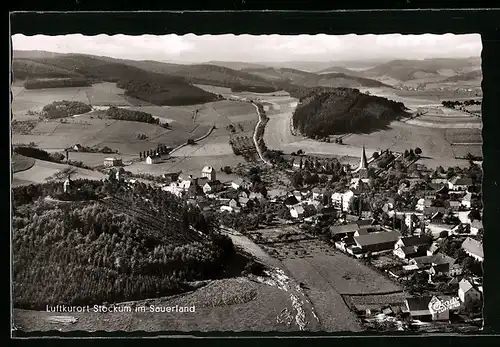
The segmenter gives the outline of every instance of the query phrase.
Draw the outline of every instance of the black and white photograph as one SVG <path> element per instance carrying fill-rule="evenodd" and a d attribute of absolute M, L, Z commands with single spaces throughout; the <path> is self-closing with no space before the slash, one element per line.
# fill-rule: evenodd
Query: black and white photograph
<path fill-rule="evenodd" d="M 27 332 L 61 331 L 110 332 L 278 332 L 373 333 L 412 332 L 416 334 L 475 333 L 483 329 L 482 110 L 481 35 L 477 34 L 219 35 L 184 34 L 146 35 L 11 35 L 11 155 L 12 227 L 11 238 L 12 330 Z"/>

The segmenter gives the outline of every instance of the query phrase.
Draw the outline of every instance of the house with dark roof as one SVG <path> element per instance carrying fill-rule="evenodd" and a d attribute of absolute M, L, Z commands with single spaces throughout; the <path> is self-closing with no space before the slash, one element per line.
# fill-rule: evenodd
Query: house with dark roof
<path fill-rule="evenodd" d="M 289 197 L 285 198 L 284 203 L 289 208 L 299 203 L 299 202 L 296 197 L 292 195 L 293 196 L 287 196 Z"/>
<path fill-rule="evenodd" d="M 429 307 L 432 297 L 413 297 L 405 299 L 405 306 L 406 310 L 410 315 L 412 319 L 417 319 L 423 321 L 428 321 L 432 320 L 432 315 Z"/>
<path fill-rule="evenodd" d="M 246 189 L 250 189 L 252 185 L 251 182 L 247 181 L 246 179 L 240 178 L 239 177 L 233 180 L 231 185 L 233 189 L 240 189 L 238 188 Z"/>
<path fill-rule="evenodd" d="M 417 266 L 417 268 L 422 269 L 429 268 L 433 265 L 437 265 L 447 263 L 451 265 L 455 264 L 455 259 L 448 256 L 442 253 L 437 253 L 437 254 L 430 256 L 426 256 L 416 257 L 410 260 L 409 264 Z"/>
<path fill-rule="evenodd" d="M 469 186 L 473 185 L 472 179 L 467 177 L 464 177 L 456 176 L 454 177 L 448 181 L 448 187 L 450 190 L 459 191 L 466 191 Z"/>
<path fill-rule="evenodd" d="M 398 240 L 395 245 L 393 253 L 397 256 L 402 259 L 406 259 L 425 255 L 427 250 L 432 242 L 432 238 L 424 234 L 423 235 L 417 236 L 403 237 Z"/>
<path fill-rule="evenodd" d="M 481 242 L 474 239 L 470 237 L 467 237 L 462 244 L 462 248 L 467 254 L 475 259 L 480 262 L 483 262 L 484 259 L 483 246 Z"/>
<path fill-rule="evenodd" d="M 338 225 L 330 226 L 330 233 L 332 238 L 338 240 L 345 236 L 349 234 L 354 235 L 355 232 L 359 230 L 359 228 L 358 224 L 354 223 L 348 223 L 350 224 Z"/>
<path fill-rule="evenodd" d="M 386 231 L 384 232 L 379 232 L 369 233 L 365 235 L 354 236 L 354 240 L 359 248 L 361 248 L 362 252 L 378 252 L 392 250 L 395 244 L 401 236 L 400 232 L 392 231 Z"/>

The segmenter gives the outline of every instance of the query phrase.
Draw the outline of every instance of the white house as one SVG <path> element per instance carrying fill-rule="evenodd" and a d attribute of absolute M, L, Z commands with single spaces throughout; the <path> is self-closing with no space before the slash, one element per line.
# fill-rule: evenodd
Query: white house
<path fill-rule="evenodd" d="M 463 278 L 459 283 L 458 295 L 461 302 L 462 302 L 466 305 L 480 300 L 481 296 L 481 294 L 478 289 L 476 289 L 473 285 L 469 279 Z"/>
<path fill-rule="evenodd" d="M 251 183 L 241 178 L 236 178 L 238 179 L 233 180 L 231 184 L 232 188 L 235 189 L 239 189 L 240 187 L 243 189 L 248 189 L 251 187 Z"/>
<path fill-rule="evenodd" d="M 292 218 L 302 218 L 304 214 L 304 208 L 301 206 L 296 206 L 290 209 L 290 214 Z"/>
<path fill-rule="evenodd" d="M 425 209 L 426 208 L 430 207 L 432 201 L 429 199 L 424 198 L 420 198 L 417 202 L 415 209 L 417 211 L 423 212 Z"/>
<path fill-rule="evenodd" d="M 461 204 L 466 208 L 471 208 L 472 200 L 472 193 L 468 192 L 462 199 Z"/>
<path fill-rule="evenodd" d="M 201 173 L 201 177 L 205 177 L 211 181 L 217 180 L 216 179 L 216 172 L 214 168 L 210 166 L 204 166 Z"/>
<path fill-rule="evenodd" d="M 355 194 L 352 190 L 349 190 L 343 193 L 333 193 L 331 199 L 332 205 L 342 211 L 347 211 L 349 208 L 350 201 L 354 198 Z"/>
<path fill-rule="evenodd" d="M 177 196 L 177 197 L 181 197 L 184 191 L 179 185 L 179 183 L 175 181 L 176 182 L 171 182 L 170 185 L 168 185 L 162 188 L 163 191 L 166 191 Z"/>
<path fill-rule="evenodd" d="M 151 155 L 146 158 L 146 163 L 149 164 L 156 164 L 160 162 L 161 160 L 161 156 L 158 154 L 153 154 L 155 155 Z"/>

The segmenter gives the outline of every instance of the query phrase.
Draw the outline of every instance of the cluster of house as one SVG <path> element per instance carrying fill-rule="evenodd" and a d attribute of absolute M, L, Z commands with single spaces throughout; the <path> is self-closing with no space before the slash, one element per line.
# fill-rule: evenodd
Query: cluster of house
<path fill-rule="evenodd" d="M 482 282 L 481 278 L 471 277 L 461 279 L 458 284 L 457 296 L 440 295 L 440 296 L 433 296 L 413 297 L 405 299 L 404 307 L 402 311 L 408 313 L 413 320 L 427 321 L 431 320 L 436 321 L 448 321 L 450 318 L 450 314 L 462 307 L 473 304 L 482 302 L 483 295 Z"/>
<path fill-rule="evenodd" d="M 224 183 L 216 179 L 216 170 L 210 166 L 205 166 L 201 171 L 201 177 L 195 178 L 191 175 L 183 175 L 175 173 L 162 175 L 164 179 L 169 179 L 171 183 L 161 185 L 161 189 L 169 192 L 179 197 L 183 197 L 188 199 L 188 203 L 193 203 L 197 205 L 204 211 L 212 210 L 215 206 L 221 211 L 240 213 L 241 209 L 253 203 L 255 199 L 261 200 L 265 198 L 261 193 L 255 192 L 250 192 L 252 185 L 248 180 L 241 178 L 237 178 L 230 182 Z M 226 190 L 233 189 L 238 191 L 237 197 L 232 199 L 224 198 L 219 195 Z M 193 201 L 199 196 L 203 196 L 216 201 L 213 206 Z"/>

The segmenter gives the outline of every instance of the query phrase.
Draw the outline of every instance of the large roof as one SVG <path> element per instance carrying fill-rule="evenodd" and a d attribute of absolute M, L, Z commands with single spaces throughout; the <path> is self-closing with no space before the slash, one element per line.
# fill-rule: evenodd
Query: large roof
<path fill-rule="evenodd" d="M 365 235 L 355 236 L 354 238 L 356 242 L 359 246 L 365 246 L 378 244 L 392 242 L 396 242 L 401 236 L 400 232 L 391 231 L 387 232 L 380 232 L 370 233 Z"/>
<path fill-rule="evenodd" d="M 330 227 L 330 231 L 332 234 L 355 233 L 359 228 L 358 224 L 356 223 L 349 223 L 351 224 L 341 225 L 332 226 Z"/>
<path fill-rule="evenodd" d="M 432 238 L 426 235 L 422 235 L 418 236 L 413 236 L 401 238 L 401 240 L 403 243 L 403 245 L 407 247 L 411 246 L 430 245 L 432 241 Z"/>
<path fill-rule="evenodd" d="M 428 310 L 429 308 L 429 304 L 432 298 L 433 297 L 412 297 L 406 299 L 408 304 L 408 307 L 410 311 L 421 311 Z"/>
<path fill-rule="evenodd" d="M 462 243 L 462 248 L 467 251 L 482 258 L 484 257 L 483 248 L 482 244 L 478 241 L 469 237 Z"/>

